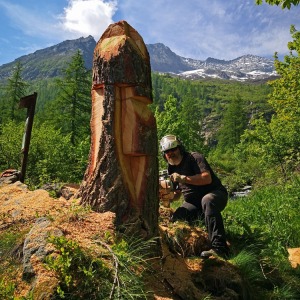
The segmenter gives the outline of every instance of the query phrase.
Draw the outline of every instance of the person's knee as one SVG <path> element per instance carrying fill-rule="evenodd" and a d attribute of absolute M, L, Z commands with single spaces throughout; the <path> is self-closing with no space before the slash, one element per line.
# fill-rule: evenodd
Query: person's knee
<path fill-rule="evenodd" d="M 202 208 L 202 209 L 205 215 L 214 215 L 215 213 L 215 209 L 216 209 L 214 204 L 211 198 L 209 197 L 203 197 L 202 202 L 201 200 Z"/>
<path fill-rule="evenodd" d="M 218 193 L 210 193 L 204 196 L 201 201 L 202 208 L 203 212 L 207 215 L 212 215 L 220 213 L 226 206 L 227 204 L 227 197 L 225 193 L 220 192 Z"/>
<path fill-rule="evenodd" d="M 202 207 L 206 207 L 210 205 L 211 203 L 211 199 L 207 197 L 204 196 L 202 199 L 201 203 L 202 205 Z"/>

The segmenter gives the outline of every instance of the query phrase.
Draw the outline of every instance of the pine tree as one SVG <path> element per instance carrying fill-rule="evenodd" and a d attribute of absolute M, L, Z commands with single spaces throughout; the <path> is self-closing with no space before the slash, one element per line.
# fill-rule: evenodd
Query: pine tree
<path fill-rule="evenodd" d="M 19 102 L 21 97 L 25 96 L 28 85 L 29 84 L 22 79 L 22 75 L 23 67 L 20 61 L 17 62 L 13 69 L 12 75 L 8 79 L 6 84 L 4 87 L 4 95 L 0 102 L 1 113 L 1 117 L 0 119 L 1 123 L 9 120 L 16 121 L 21 121 L 24 112 L 17 110 Z"/>
<path fill-rule="evenodd" d="M 158 137 L 161 138 L 165 135 L 168 134 L 173 134 L 180 137 L 182 135 L 183 123 L 183 122 L 179 116 L 180 116 L 180 111 L 177 99 L 175 98 L 171 95 L 169 95 L 167 100 L 164 104 L 164 110 L 160 112 L 158 107 L 156 108 L 155 115 L 157 123 Z"/>
<path fill-rule="evenodd" d="M 63 70 L 63 77 L 56 80 L 56 86 L 58 90 L 58 95 L 56 99 L 51 102 L 48 108 L 50 120 L 57 128 L 61 129 L 61 132 L 66 135 L 71 134 L 71 143 L 75 145 L 84 137 L 89 134 L 90 130 L 89 123 L 90 119 L 91 107 L 90 90 L 91 86 L 90 77 L 87 70 L 84 65 L 84 60 L 82 55 L 79 50 L 78 50 L 71 60 L 65 70 Z"/>
<path fill-rule="evenodd" d="M 200 100 L 192 96 L 189 92 L 183 99 L 181 106 L 179 117 L 182 123 L 181 128 L 180 136 L 183 142 L 186 149 L 192 151 L 198 151 L 202 153 L 206 151 L 204 144 L 204 137 L 201 133 L 202 131 L 203 117 L 203 113 L 201 107 Z"/>
<path fill-rule="evenodd" d="M 240 138 L 243 133 L 245 129 L 247 124 L 247 120 L 245 110 L 243 106 L 243 102 L 239 94 L 235 96 L 229 104 L 224 114 L 223 121 L 222 119 L 221 127 L 218 133 L 218 148 L 225 149 L 229 149 L 234 150 L 235 146 L 240 142 Z"/>

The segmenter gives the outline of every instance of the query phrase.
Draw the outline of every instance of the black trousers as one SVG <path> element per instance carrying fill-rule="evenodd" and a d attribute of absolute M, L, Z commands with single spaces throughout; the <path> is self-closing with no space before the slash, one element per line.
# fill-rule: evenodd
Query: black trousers
<path fill-rule="evenodd" d="M 178 220 L 183 220 L 187 221 L 191 223 L 196 220 L 200 220 L 204 221 L 206 227 L 208 232 L 210 242 L 212 248 L 216 248 L 223 251 L 228 251 L 226 240 L 226 236 L 222 217 L 221 212 L 226 207 L 228 199 L 228 195 L 226 191 L 216 190 L 209 193 L 204 196 L 201 200 L 201 206 L 197 205 L 184 201 L 183 203 L 174 213 L 171 220 L 174 222 Z"/>

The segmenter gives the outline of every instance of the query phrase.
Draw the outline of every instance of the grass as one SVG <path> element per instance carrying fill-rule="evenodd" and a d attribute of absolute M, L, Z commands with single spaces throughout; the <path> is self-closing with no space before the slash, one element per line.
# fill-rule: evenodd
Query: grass
<path fill-rule="evenodd" d="M 299 266 L 297 270 L 293 270 L 288 260 L 288 248 L 300 247 L 300 222 L 299 215 L 300 203 L 299 199 L 300 191 L 300 186 L 299 181 L 295 180 L 290 186 L 269 186 L 253 192 L 250 196 L 230 201 L 227 207 L 223 213 L 225 226 L 234 256 L 233 260 L 252 285 L 258 287 L 268 295 L 267 299 L 300 299 Z M 250 259 L 250 263 L 246 261 Z M 249 270 L 248 266 L 252 266 Z M 260 273 L 261 276 L 256 276 Z"/>
<path fill-rule="evenodd" d="M 26 233 L 16 228 L 15 230 L 8 230 L 0 233 L 0 292 L 0 299 L 11 300 L 31 300 L 31 295 L 28 295 L 28 297 L 15 297 L 16 284 L 15 283 L 15 278 L 21 265 L 19 249 L 20 245 L 22 245 L 22 241 L 25 234 Z"/>
<path fill-rule="evenodd" d="M 288 248 L 296 248 L 300 246 L 300 219 L 299 215 L 300 207 L 300 180 L 296 178 L 288 185 L 261 187 L 257 190 L 253 191 L 250 196 L 231 199 L 223 212 L 224 223 L 232 254 L 230 261 L 232 264 L 236 265 L 245 282 L 250 293 L 260 295 L 261 299 L 300 299 L 300 267 L 293 269 L 288 259 Z M 181 200 L 172 203 L 171 208 L 176 209 L 182 202 L 182 198 Z"/>
<path fill-rule="evenodd" d="M 127 239 L 121 238 L 111 245 L 104 241 L 98 239 L 94 241 L 99 247 L 98 255 L 93 254 L 87 250 L 82 249 L 77 243 L 64 237 L 51 237 L 49 241 L 54 245 L 58 252 L 54 255 L 47 256 L 45 267 L 55 272 L 59 279 L 59 285 L 56 290 L 55 299 L 89 299 L 147 299 L 148 293 L 144 288 L 142 276 L 146 268 L 149 251 L 153 245 L 154 241 L 145 241 L 133 238 Z"/>
<path fill-rule="evenodd" d="M 287 186 L 270 186 L 254 190 L 250 196 L 229 201 L 228 205 L 223 212 L 224 221 L 229 241 L 231 245 L 232 256 L 229 262 L 236 266 L 245 283 L 248 294 L 259 295 L 259 299 L 300 299 L 300 267 L 293 270 L 289 263 L 287 248 L 300 247 L 300 222 L 299 215 L 300 203 L 299 199 L 300 191 L 300 181 L 296 179 Z M 143 274 L 147 269 L 147 258 L 146 254 L 153 245 L 143 243 L 139 240 L 120 239 L 116 241 L 105 241 L 105 253 L 95 257 L 79 248 L 77 244 L 62 238 L 53 241 L 59 253 L 55 260 L 48 259 L 48 267 L 56 272 L 61 278 L 61 285 L 57 292 L 56 298 L 62 298 L 67 294 L 70 299 L 79 299 L 79 297 L 88 297 L 98 295 L 108 297 L 117 298 L 122 294 L 124 299 L 147 299 L 148 295 L 143 286 Z M 15 287 L 13 279 L 15 273 L 21 262 L 17 254 L 24 235 L 18 228 L 0 233 L 0 299 L 17 300 L 14 296 Z M 77 208 L 72 205 L 68 215 L 69 222 L 84 219 L 89 208 Z M 182 204 L 182 199 L 172 202 L 171 206 L 174 210 Z M 101 291 L 97 290 L 98 285 L 102 287 Z"/>

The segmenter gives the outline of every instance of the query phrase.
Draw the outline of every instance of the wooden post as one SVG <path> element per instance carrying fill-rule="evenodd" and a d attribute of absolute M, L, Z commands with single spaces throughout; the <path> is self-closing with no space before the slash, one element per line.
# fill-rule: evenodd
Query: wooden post
<path fill-rule="evenodd" d="M 36 92 L 31 95 L 26 96 L 21 98 L 19 104 L 19 108 L 27 108 L 27 115 L 25 123 L 25 128 L 23 138 L 21 151 L 23 154 L 21 166 L 20 182 L 24 182 L 28 157 L 30 142 L 33 123 L 35 108 L 37 96 Z"/>

